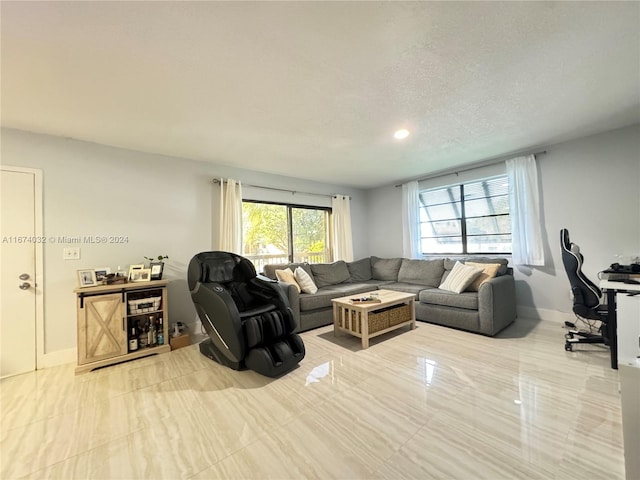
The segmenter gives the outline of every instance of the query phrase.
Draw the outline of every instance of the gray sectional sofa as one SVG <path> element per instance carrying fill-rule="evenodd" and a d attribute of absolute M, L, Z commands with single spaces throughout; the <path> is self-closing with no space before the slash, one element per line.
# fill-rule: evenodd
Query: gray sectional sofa
<path fill-rule="evenodd" d="M 418 260 L 402 258 L 381 258 L 373 256 L 352 262 L 339 261 L 329 264 L 288 264 L 266 265 L 262 274 L 276 280 L 276 270 L 301 268 L 310 275 L 318 289 L 317 293 L 299 293 L 297 286 L 290 283 L 280 282 L 288 297 L 299 326 L 297 331 L 301 332 L 333 323 L 332 298 L 359 294 L 379 289 L 385 289 L 416 294 L 415 310 L 417 320 L 492 336 L 496 334 L 514 321 L 516 317 L 515 287 L 512 269 L 508 267 L 507 258 L 473 258 L 463 259 L 441 258 Z M 456 293 L 438 288 L 454 267 L 456 261 L 465 262 L 500 264 L 496 276 L 481 284 L 477 291 L 466 291 Z"/>

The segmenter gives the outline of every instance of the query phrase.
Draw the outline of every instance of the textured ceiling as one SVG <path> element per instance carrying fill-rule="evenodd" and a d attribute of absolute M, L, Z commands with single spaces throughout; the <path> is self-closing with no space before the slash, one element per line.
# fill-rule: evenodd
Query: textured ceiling
<path fill-rule="evenodd" d="M 1 126 L 74 138 L 141 151 L 202 160 L 254 170 L 366 188 L 423 176 L 434 172 L 640 122 L 640 4 L 636 2 L 257 2 L 1 2 Z M 400 126 L 413 133 L 402 143 L 391 136 Z"/>

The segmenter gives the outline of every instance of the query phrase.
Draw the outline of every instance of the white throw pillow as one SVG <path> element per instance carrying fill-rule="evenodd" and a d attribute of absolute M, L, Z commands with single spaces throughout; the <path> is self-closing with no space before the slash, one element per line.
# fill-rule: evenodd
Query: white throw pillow
<path fill-rule="evenodd" d="M 278 281 L 284 282 L 293 284 L 297 289 L 300 293 L 301 289 L 297 282 L 293 273 L 290 268 L 287 268 L 283 270 L 274 270 Z"/>
<path fill-rule="evenodd" d="M 301 289 L 302 292 L 311 294 L 315 294 L 318 290 L 318 289 L 313 280 L 305 270 L 301 267 L 297 267 L 294 272 L 294 276 Z"/>
<path fill-rule="evenodd" d="M 483 269 L 473 267 L 465 265 L 457 261 L 456 263 L 444 282 L 439 287 L 440 289 L 450 291 L 456 293 L 460 293 L 466 289 L 479 275 L 483 273 Z"/>

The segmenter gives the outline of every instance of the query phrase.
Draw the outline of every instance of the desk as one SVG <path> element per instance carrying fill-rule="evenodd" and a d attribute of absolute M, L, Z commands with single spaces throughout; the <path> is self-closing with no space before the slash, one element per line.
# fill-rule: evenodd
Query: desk
<path fill-rule="evenodd" d="M 627 284 L 622 282 L 605 279 L 600 281 L 599 287 L 606 292 L 607 296 L 608 312 L 608 319 L 607 328 L 610 341 L 611 361 L 611 368 L 618 369 L 618 352 L 619 348 L 618 335 L 619 331 L 618 326 L 618 321 L 617 294 L 622 294 L 640 292 L 640 284 Z M 636 325 L 632 314 L 628 313 L 629 319 L 623 313 L 622 326 L 622 331 L 628 328 L 632 328 Z"/>
<path fill-rule="evenodd" d="M 626 478 L 630 480 L 640 478 L 640 457 L 637 453 L 640 449 L 640 404 L 638 400 L 640 393 L 640 284 L 629 284 L 608 280 L 602 280 L 599 287 L 606 291 L 609 311 L 609 327 L 612 368 L 619 368 L 623 438 L 624 445 Z M 639 294 L 631 296 L 634 292 Z"/>

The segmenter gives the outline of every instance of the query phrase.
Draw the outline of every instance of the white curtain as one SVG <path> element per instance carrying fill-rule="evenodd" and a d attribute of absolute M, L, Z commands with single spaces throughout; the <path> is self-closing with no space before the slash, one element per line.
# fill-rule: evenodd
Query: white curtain
<path fill-rule="evenodd" d="M 351 224 L 350 203 L 350 197 L 341 195 L 334 195 L 332 198 L 332 227 L 333 237 L 334 261 L 343 260 L 348 262 L 353 261 L 353 245 Z"/>
<path fill-rule="evenodd" d="M 219 246 L 220 250 L 225 251 L 242 254 L 242 189 L 241 182 L 237 182 L 231 178 L 226 180 L 220 179 L 220 211 Z"/>
<path fill-rule="evenodd" d="M 420 238 L 419 209 L 419 187 L 417 181 L 412 181 L 402 185 L 402 221 L 403 243 L 403 256 L 407 258 L 417 258 L 421 257 Z"/>
<path fill-rule="evenodd" d="M 510 212 L 512 233 L 512 260 L 515 265 L 523 265 L 540 266 L 544 265 L 544 253 L 542 239 L 540 217 L 539 190 L 536 163 L 534 155 L 530 155 L 506 160 L 506 167 L 509 183 Z"/>

